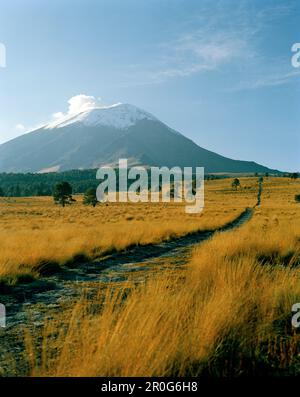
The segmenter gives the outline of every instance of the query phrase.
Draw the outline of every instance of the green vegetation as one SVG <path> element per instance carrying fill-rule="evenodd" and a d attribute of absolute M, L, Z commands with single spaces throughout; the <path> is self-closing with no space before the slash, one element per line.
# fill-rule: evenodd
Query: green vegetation
<path fill-rule="evenodd" d="M 58 183 L 62 181 L 68 182 L 73 188 L 73 194 L 81 193 L 85 192 L 88 188 L 92 187 L 96 188 L 98 186 L 98 182 L 96 179 L 96 170 L 74 170 L 58 173 L 52 173 L 38 174 L 28 173 L 24 174 L 20 173 L 0 173 L 0 185 L 4 196 L 9 197 L 20 197 L 43 196 L 51 196 L 53 193 L 53 187 Z"/>
<path fill-rule="evenodd" d="M 56 183 L 53 194 L 54 202 L 63 206 L 64 208 L 66 204 L 71 204 L 74 200 L 72 197 L 72 186 L 67 182 L 61 182 L 57 184 Z"/>
<path fill-rule="evenodd" d="M 238 178 L 234 178 L 234 180 L 232 182 L 232 187 L 236 189 L 234 190 L 237 190 L 237 187 L 241 187 L 240 180 Z"/>
<path fill-rule="evenodd" d="M 89 188 L 85 193 L 84 195 L 83 202 L 86 205 L 92 205 L 94 207 L 96 206 L 98 202 L 96 194 L 96 189 L 94 188 Z"/>
<path fill-rule="evenodd" d="M 44 196 L 51 196 L 53 193 L 53 188 L 58 182 L 65 181 L 72 185 L 73 190 L 73 194 L 85 193 L 90 188 L 94 188 L 96 189 L 99 183 L 96 178 L 97 169 L 88 169 L 86 170 L 74 170 L 62 172 L 45 173 L 41 174 L 35 173 L 0 173 L 0 197 L 21 197 Z M 218 174 L 216 175 L 208 174 L 204 176 L 206 180 L 217 180 L 232 177 L 232 175 Z M 291 174 L 286 174 L 285 177 L 291 178 Z M 118 177 L 117 179 L 117 190 L 118 188 Z M 116 170 L 117 176 L 118 174 L 118 170 Z"/>

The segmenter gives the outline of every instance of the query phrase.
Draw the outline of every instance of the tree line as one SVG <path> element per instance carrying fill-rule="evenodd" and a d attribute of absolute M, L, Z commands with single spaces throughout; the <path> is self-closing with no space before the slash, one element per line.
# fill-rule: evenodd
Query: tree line
<path fill-rule="evenodd" d="M 88 170 L 75 170 L 56 173 L 35 174 L 33 173 L 0 173 L 0 197 L 20 197 L 43 196 L 50 196 L 54 194 L 55 186 L 62 181 L 69 183 L 72 187 L 72 194 L 81 194 L 88 191 L 88 189 L 96 189 L 99 183 L 96 178 L 96 174 L 97 170 L 93 169 Z M 205 175 L 206 180 L 225 178 L 226 176 L 224 176 L 209 174 Z M 293 179 L 297 179 L 300 175 L 296 172 L 293 173 L 280 175 Z M 232 186 L 235 188 L 239 187 L 239 184 Z M 267 173 L 263 176 L 268 177 Z"/>
<path fill-rule="evenodd" d="M 20 197 L 43 196 L 52 196 L 55 185 L 61 181 L 65 181 L 72 185 L 73 194 L 79 193 L 83 193 L 90 187 L 96 188 L 98 184 L 96 177 L 97 170 L 75 170 L 58 173 L 52 173 L 38 174 L 28 173 L 24 174 L 18 173 L 0 173 L 0 196 L 4 197 Z"/>
<path fill-rule="evenodd" d="M 84 193 L 90 188 L 97 188 L 99 183 L 96 178 L 97 169 L 91 169 L 87 170 L 74 170 L 57 173 L 45 173 L 41 174 L 33 173 L 0 173 L 0 197 L 20 197 L 43 196 L 51 196 L 57 183 L 64 181 L 69 183 L 72 187 L 73 194 Z M 222 176 L 206 175 L 205 179 L 209 180 L 218 179 Z M 118 170 L 116 171 L 117 177 L 117 190 L 118 188 Z"/>

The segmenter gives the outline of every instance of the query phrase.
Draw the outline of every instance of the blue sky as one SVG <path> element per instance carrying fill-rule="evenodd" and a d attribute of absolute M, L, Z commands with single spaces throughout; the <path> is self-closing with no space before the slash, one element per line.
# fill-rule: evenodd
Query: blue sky
<path fill-rule="evenodd" d="M 284 170 L 300 170 L 300 68 L 292 68 L 291 61 L 293 43 L 300 42 L 300 5 L 298 0 L 205 1 L 197 0 L 26 0 L 0 0 L 0 42 L 6 46 L 7 67 L 0 70 L 0 144 L 44 123 L 52 120 L 54 113 L 67 111 L 69 98 L 79 94 L 91 95 L 107 105 L 118 102 L 131 103 L 152 113 L 170 126 L 189 137 L 201 146 L 232 158 L 256 161 L 271 167 Z"/>

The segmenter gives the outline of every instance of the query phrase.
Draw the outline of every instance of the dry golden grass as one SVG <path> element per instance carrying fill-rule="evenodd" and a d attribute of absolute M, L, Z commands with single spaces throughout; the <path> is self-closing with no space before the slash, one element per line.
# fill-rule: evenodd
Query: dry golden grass
<path fill-rule="evenodd" d="M 245 178 L 240 180 L 244 189 L 235 192 L 231 189 L 230 180 L 210 181 L 205 184 L 205 208 L 202 213 L 194 215 L 184 213 L 184 203 L 141 203 L 137 204 L 123 203 L 111 203 L 107 205 L 100 205 L 95 208 L 87 207 L 82 204 L 82 197 L 76 197 L 77 201 L 74 205 L 64 208 L 54 205 L 51 197 L 40 198 L 0 199 L 0 277 L 10 276 L 12 283 L 19 276 L 26 274 L 33 276 L 38 276 L 37 265 L 42 262 L 56 262 L 60 265 L 80 254 L 92 259 L 114 251 L 119 251 L 136 244 L 142 245 L 152 243 L 156 243 L 197 230 L 203 230 L 217 227 L 231 220 L 237 216 L 248 206 L 253 206 L 256 200 L 257 182 L 256 178 Z"/>
<path fill-rule="evenodd" d="M 262 197 L 262 206 L 256 210 L 253 218 L 239 229 L 218 235 L 195 249 L 188 268 L 170 272 L 165 272 L 141 285 L 136 286 L 129 284 L 120 289 L 112 285 L 99 294 L 98 300 L 91 302 L 84 298 L 76 304 L 68 320 L 64 320 L 59 316 L 44 327 L 42 345 L 36 350 L 32 335 L 28 334 L 26 340 L 32 375 L 81 376 L 154 376 L 214 374 L 227 376 L 278 374 L 299 374 L 299 336 L 290 326 L 292 304 L 300 301 L 300 275 L 299 262 L 300 226 L 300 206 L 293 201 L 294 194 L 300 190 L 300 184 L 282 179 L 267 179 Z"/>

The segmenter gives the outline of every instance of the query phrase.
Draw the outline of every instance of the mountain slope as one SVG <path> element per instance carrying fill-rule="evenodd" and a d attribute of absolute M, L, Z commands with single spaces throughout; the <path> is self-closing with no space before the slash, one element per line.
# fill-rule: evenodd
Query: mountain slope
<path fill-rule="evenodd" d="M 0 172 L 42 172 L 47 170 L 60 171 L 72 169 L 79 169 L 96 168 L 101 165 L 117 163 L 119 158 L 127 158 L 131 164 L 138 164 L 164 166 L 170 167 L 175 166 L 205 166 L 205 172 L 270 172 L 275 171 L 254 162 L 234 160 L 222 156 L 198 146 L 192 141 L 169 127 L 147 112 L 128 104 L 120 104 L 112 107 L 93 109 L 74 115 L 65 117 L 61 120 L 50 124 L 0 145 Z"/>

